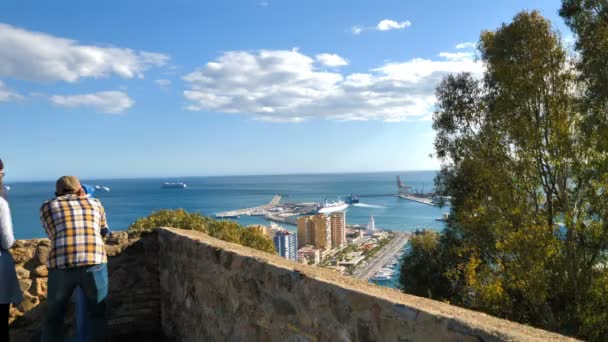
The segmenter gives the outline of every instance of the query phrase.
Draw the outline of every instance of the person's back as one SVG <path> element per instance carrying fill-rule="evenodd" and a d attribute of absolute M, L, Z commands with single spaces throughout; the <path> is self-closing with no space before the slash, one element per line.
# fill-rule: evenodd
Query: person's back
<path fill-rule="evenodd" d="M 107 257 L 101 231 L 107 228 L 105 211 L 99 200 L 87 197 L 78 179 L 72 176 L 64 176 L 57 181 L 56 198 L 46 201 L 41 208 L 41 221 L 51 242 L 51 249 L 48 262 L 49 271 L 47 304 L 48 309 L 42 341 L 63 341 L 63 324 L 68 302 L 77 286 L 81 288 L 86 298 L 86 306 L 88 313 L 87 335 L 90 341 L 104 341 L 106 334 L 106 299 L 108 290 Z"/>
<path fill-rule="evenodd" d="M 68 194 L 46 201 L 41 208 L 41 217 L 52 246 L 49 257 L 48 268 L 66 268 L 99 264 L 107 262 L 104 244 L 101 234 L 101 230 L 107 228 L 104 208 L 98 199 L 72 194 Z"/>

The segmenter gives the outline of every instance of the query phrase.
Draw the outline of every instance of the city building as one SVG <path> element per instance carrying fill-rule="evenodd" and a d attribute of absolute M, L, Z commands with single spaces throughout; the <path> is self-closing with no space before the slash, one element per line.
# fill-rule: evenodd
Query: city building
<path fill-rule="evenodd" d="M 334 248 L 341 247 L 339 248 L 346 246 L 347 242 L 346 237 L 346 215 L 344 211 L 338 211 L 340 212 L 335 212 L 331 214 L 330 218 L 331 224 L 331 241 Z"/>
<path fill-rule="evenodd" d="M 331 221 L 330 217 L 326 216 L 323 214 L 317 214 L 312 217 L 312 221 L 314 222 L 314 247 L 321 249 L 331 249 L 332 247 Z"/>
<path fill-rule="evenodd" d="M 314 245 L 314 240 L 315 234 L 314 223 L 311 216 L 302 216 L 298 218 L 297 222 L 298 244 L 298 248 L 301 248 L 307 245 Z"/>
<path fill-rule="evenodd" d="M 371 235 L 372 234 L 373 234 L 375 230 L 375 222 L 373 216 L 370 216 L 370 219 L 368 224 L 367 229 Z"/>
<path fill-rule="evenodd" d="M 275 245 L 275 249 L 277 250 L 278 254 L 287 259 L 297 261 L 297 254 L 298 250 L 297 236 L 296 234 L 285 230 L 280 230 L 275 233 L 273 240 Z"/>
<path fill-rule="evenodd" d="M 355 266 L 365 259 L 365 257 L 362 252 L 351 252 L 346 256 L 346 260 L 342 260 L 338 261 L 338 265 L 350 267 Z"/>
<path fill-rule="evenodd" d="M 298 261 L 299 261 L 303 263 L 308 263 L 314 265 L 318 264 L 321 261 L 320 250 L 316 248 L 313 246 L 308 245 L 303 247 L 298 250 Z"/>
<path fill-rule="evenodd" d="M 268 227 L 266 227 L 266 236 L 268 236 L 272 241 L 274 238 L 274 237 L 277 233 L 278 232 L 287 231 L 287 229 L 273 222 L 272 221 Z"/>
<path fill-rule="evenodd" d="M 268 236 L 268 234 L 267 227 L 263 225 L 251 225 L 246 228 L 248 228 L 253 230 L 258 231 L 263 234 L 263 235 Z"/>

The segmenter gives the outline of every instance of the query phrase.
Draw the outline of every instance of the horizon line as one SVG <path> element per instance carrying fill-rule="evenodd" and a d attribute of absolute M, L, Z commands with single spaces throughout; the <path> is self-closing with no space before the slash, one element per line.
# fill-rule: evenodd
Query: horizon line
<path fill-rule="evenodd" d="M 163 176 L 123 177 L 79 177 L 79 179 L 85 180 L 135 180 L 158 179 L 168 179 L 191 178 L 208 178 L 231 177 L 242 177 L 285 176 L 295 176 L 318 175 L 335 175 L 346 174 L 344 175 L 361 174 L 388 173 L 409 172 L 438 172 L 440 169 L 421 169 L 419 170 L 397 170 L 375 171 L 362 171 L 340 172 L 309 172 L 277 173 L 229 174 L 194 175 L 170 176 Z M 52 179 L 21 180 L 3 182 L 6 184 L 23 183 L 48 182 L 56 181 L 56 179 Z"/>

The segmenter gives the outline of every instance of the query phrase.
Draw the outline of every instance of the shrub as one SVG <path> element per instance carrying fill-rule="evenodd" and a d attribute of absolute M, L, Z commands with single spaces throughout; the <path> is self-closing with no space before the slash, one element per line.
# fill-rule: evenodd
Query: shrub
<path fill-rule="evenodd" d="M 199 213 L 190 213 L 183 209 L 171 210 L 164 209 L 155 212 L 148 216 L 137 220 L 129 227 L 128 231 L 129 235 L 135 237 L 139 236 L 143 233 L 150 232 L 156 228 L 161 227 L 168 227 L 189 230 L 193 230 L 205 233 L 211 236 L 225 241 L 239 244 L 269 253 L 276 254 L 274 243 L 267 237 L 258 231 L 248 229 L 233 221 L 220 221 L 204 216 Z"/>

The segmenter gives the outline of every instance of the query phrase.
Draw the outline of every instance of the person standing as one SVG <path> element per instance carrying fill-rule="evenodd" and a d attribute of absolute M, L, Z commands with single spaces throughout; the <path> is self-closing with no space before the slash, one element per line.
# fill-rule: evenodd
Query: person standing
<path fill-rule="evenodd" d="M 76 333 L 75 342 L 86 342 L 88 339 L 87 335 L 88 331 L 87 316 L 87 301 L 86 296 L 84 292 L 80 286 L 77 286 L 74 293 L 75 301 L 75 313 Z M 95 193 L 95 187 L 90 185 L 85 184 L 81 184 L 84 191 L 87 197 L 93 198 Z M 108 235 L 112 235 L 108 228 L 102 229 L 101 232 L 102 237 L 106 237 Z"/>
<path fill-rule="evenodd" d="M 5 174 L 3 162 L 0 159 L 0 341 L 9 341 L 10 337 L 8 324 L 10 305 L 11 303 L 15 304 L 21 302 L 22 295 L 15 269 L 15 263 L 8 249 L 13 245 L 14 241 L 13 228 L 9 205 L 5 198 L 3 180 Z"/>
<path fill-rule="evenodd" d="M 87 335 L 90 341 L 105 341 L 107 334 L 107 300 L 108 286 L 107 257 L 101 231 L 108 228 L 104 208 L 98 199 L 87 197 L 77 177 L 73 176 L 64 176 L 57 180 L 55 198 L 45 202 L 40 209 L 42 224 L 51 242 L 51 249 L 48 262 L 49 269 L 47 302 L 48 308 L 41 341 L 47 342 L 64 341 L 64 319 L 68 303 L 76 287 L 80 287 L 85 294 L 88 323 L 87 328 Z"/>

